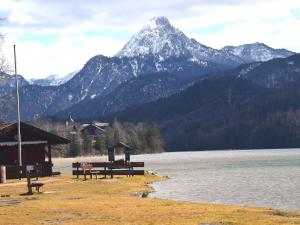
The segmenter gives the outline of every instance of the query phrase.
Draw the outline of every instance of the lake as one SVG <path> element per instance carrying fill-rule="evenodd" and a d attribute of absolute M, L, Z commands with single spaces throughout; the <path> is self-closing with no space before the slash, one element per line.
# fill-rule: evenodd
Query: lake
<path fill-rule="evenodd" d="M 300 149 L 279 149 L 275 150 L 243 150 L 219 151 L 180 152 L 132 156 L 132 161 L 145 161 L 146 170 L 151 170 L 161 175 L 165 175 L 169 177 L 168 181 L 158 182 L 153 184 L 155 191 L 148 196 L 153 198 L 157 198 L 201 202 L 220 203 L 224 204 L 266 207 L 279 209 L 300 210 Z M 58 164 L 58 169 L 63 166 L 62 164 Z"/>

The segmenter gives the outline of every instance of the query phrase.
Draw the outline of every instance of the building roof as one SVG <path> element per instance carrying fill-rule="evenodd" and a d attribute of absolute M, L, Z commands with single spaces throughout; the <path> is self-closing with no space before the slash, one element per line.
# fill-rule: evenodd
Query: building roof
<path fill-rule="evenodd" d="M 93 128 L 102 132 L 104 132 L 106 131 L 102 128 L 94 124 L 84 124 L 82 130 L 80 131 L 83 131 L 89 128 Z"/>
<path fill-rule="evenodd" d="M 48 144 L 52 145 L 63 144 L 67 144 L 71 142 L 67 139 L 62 137 L 51 133 L 36 127 L 23 122 L 21 122 L 21 140 L 25 142 L 40 142 L 42 141 Z M 17 123 L 0 123 L 0 143 L 3 142 L 16 142 L 17 140 Z"/>
<path fill-rule="evenodd" d="M 7 127 L 7 126 L 11 125 L 11 123 L 7 123 L 0 121 L 0 129 Z"/>
<path fill-rule="evenodd" d="M 104 127 L 102 128 L 107 127 L 109 126 L 109 123 L 97 122 L 99 121 L 93 121 L 92 124 L 99 127 Z"/>

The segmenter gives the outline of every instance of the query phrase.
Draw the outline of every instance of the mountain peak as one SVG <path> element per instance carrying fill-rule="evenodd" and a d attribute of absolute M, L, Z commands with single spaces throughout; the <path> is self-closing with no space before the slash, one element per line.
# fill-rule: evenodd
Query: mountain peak
<path fill-rule="evenodd" d="M 151 19 L 149 24 L 151 27 L 155 27 L 159 26 L 162 27 L 169 26 L 173 26 L 170 23 L 170 22 L 167 17 L 162 16 L 160 17 L 155 17 Z"/>
<path fill-rule="evenodd" d="M 156 62 L 162 62 L 174 57 L 178 58 L 182 57 L 189 58 L 191 62 L 197 63 L 205 66 L 207 62 L 211 62 L 226 65 L 236 65 L 241 63 L 241 59 L 231 54 L 225 54 L 221 51 L 211 48 L 199 43 L 194 39 L 189 38 L 181 31 L 172 26 L 168 19 L 162 16 L 163 17 L 155 17 L 148 22 L 139 32 L 137 32 L 115 56 L 118 57 L 135 57 L 149 55 L 154 55 Z"/>
<path fill-rule="evenodd" d="M 184 51 L 182 49 L 186 43 L 186 42 L 190 42 L 189 38 L 184 35 L 181 31 L 173 27 L 169 21 L 166 17 L 154 17 L 138 32 L 134 35 L 132 37 L 121 50 L 121 51 L 116 54 L 116 56 L 123 57 L 132 57 L 142 55 L 149 55 L 147 54 L 159 55 L 165 58 L 165 57 L 178 55 Z"/>

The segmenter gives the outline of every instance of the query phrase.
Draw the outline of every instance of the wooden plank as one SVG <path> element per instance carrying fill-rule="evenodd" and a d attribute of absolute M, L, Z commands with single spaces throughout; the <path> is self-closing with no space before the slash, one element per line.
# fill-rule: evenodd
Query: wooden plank
<path fill-rule="evenodd" d="M 113 171 L 108 170 L 104 171 L 106 170 L 92 170 L 95 171 L 99 171 L 100 173 L 100 175 L 144 175 L 144 170 L 111 170 Z M 73 170 L 72 173 L 74 175 L 84 175 L 83 171 L 82 170 L 76 171 L 78 170 Z M 90 175 L 89 171 L 86 171 L 86 174 L 89 175 Z"/>
<path fill-rule="evenodd" d="M 130 165 L 119 165 L 111 164 L 113 165 L 108 165 L 107 168 L 110 169 L 123 169 L 127 168 L 128 169 L 133 167 Z"/>
<path fill-rule="evenodd" d="M 124 162 L 114 161 L 116 162 L 85 162 L 87 163 L 90 165 L 92 165 L 94 167 L 108 167 L 113 165 L 114 166 L 119 166 L 124 165 L 132 167 L 144 167 L 144 162 Z M 72 168 L 82 167 L 81 166 L 82 163 L 76 162 L 77 163 L 72 163 Z"/>

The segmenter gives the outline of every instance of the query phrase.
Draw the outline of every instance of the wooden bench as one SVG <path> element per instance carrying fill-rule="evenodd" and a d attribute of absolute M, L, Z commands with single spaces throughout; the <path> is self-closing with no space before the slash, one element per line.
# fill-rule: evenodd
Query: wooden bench
<path fill-rule="evenodd" d="M 132 171 L 134 171 L 133 166 L 131 163 L 122 161 L 116 161 L 112 163 L 106 168 L 110 171 L 110 174 L 112 179 L 114 174 L 113 171 L 118 171 L 122 169 L 127 169 L 128 173 L 125 175 L 130 176 L 134 176 L 134 172 Z"/>
<path fill-rule="evenodd" d="M 114 175 L 125 175 L 129 176 L 140 175 L 144 175 L 144 170 L 137 170 L 133 168 L 140 167 L 144 167 L 144 162 L 131 162 L 119 161 L 116 161 L 112 162 L 93 162 L 87 163 L 93 167 L 89 170 L 83 170 L 82 165 L 85 163 L 78 163 L 80 162 L 72 163 L 72 167 L 73 169 L 72 174 L 77 176 L 78 179 L 80 175 L 91 175 L 89 176 L 95 175 L 97 180 L 98 179 L 98 175 L 102 175 L 106 178 L 107 175 L 111 176 L 112 179 Z"/>

